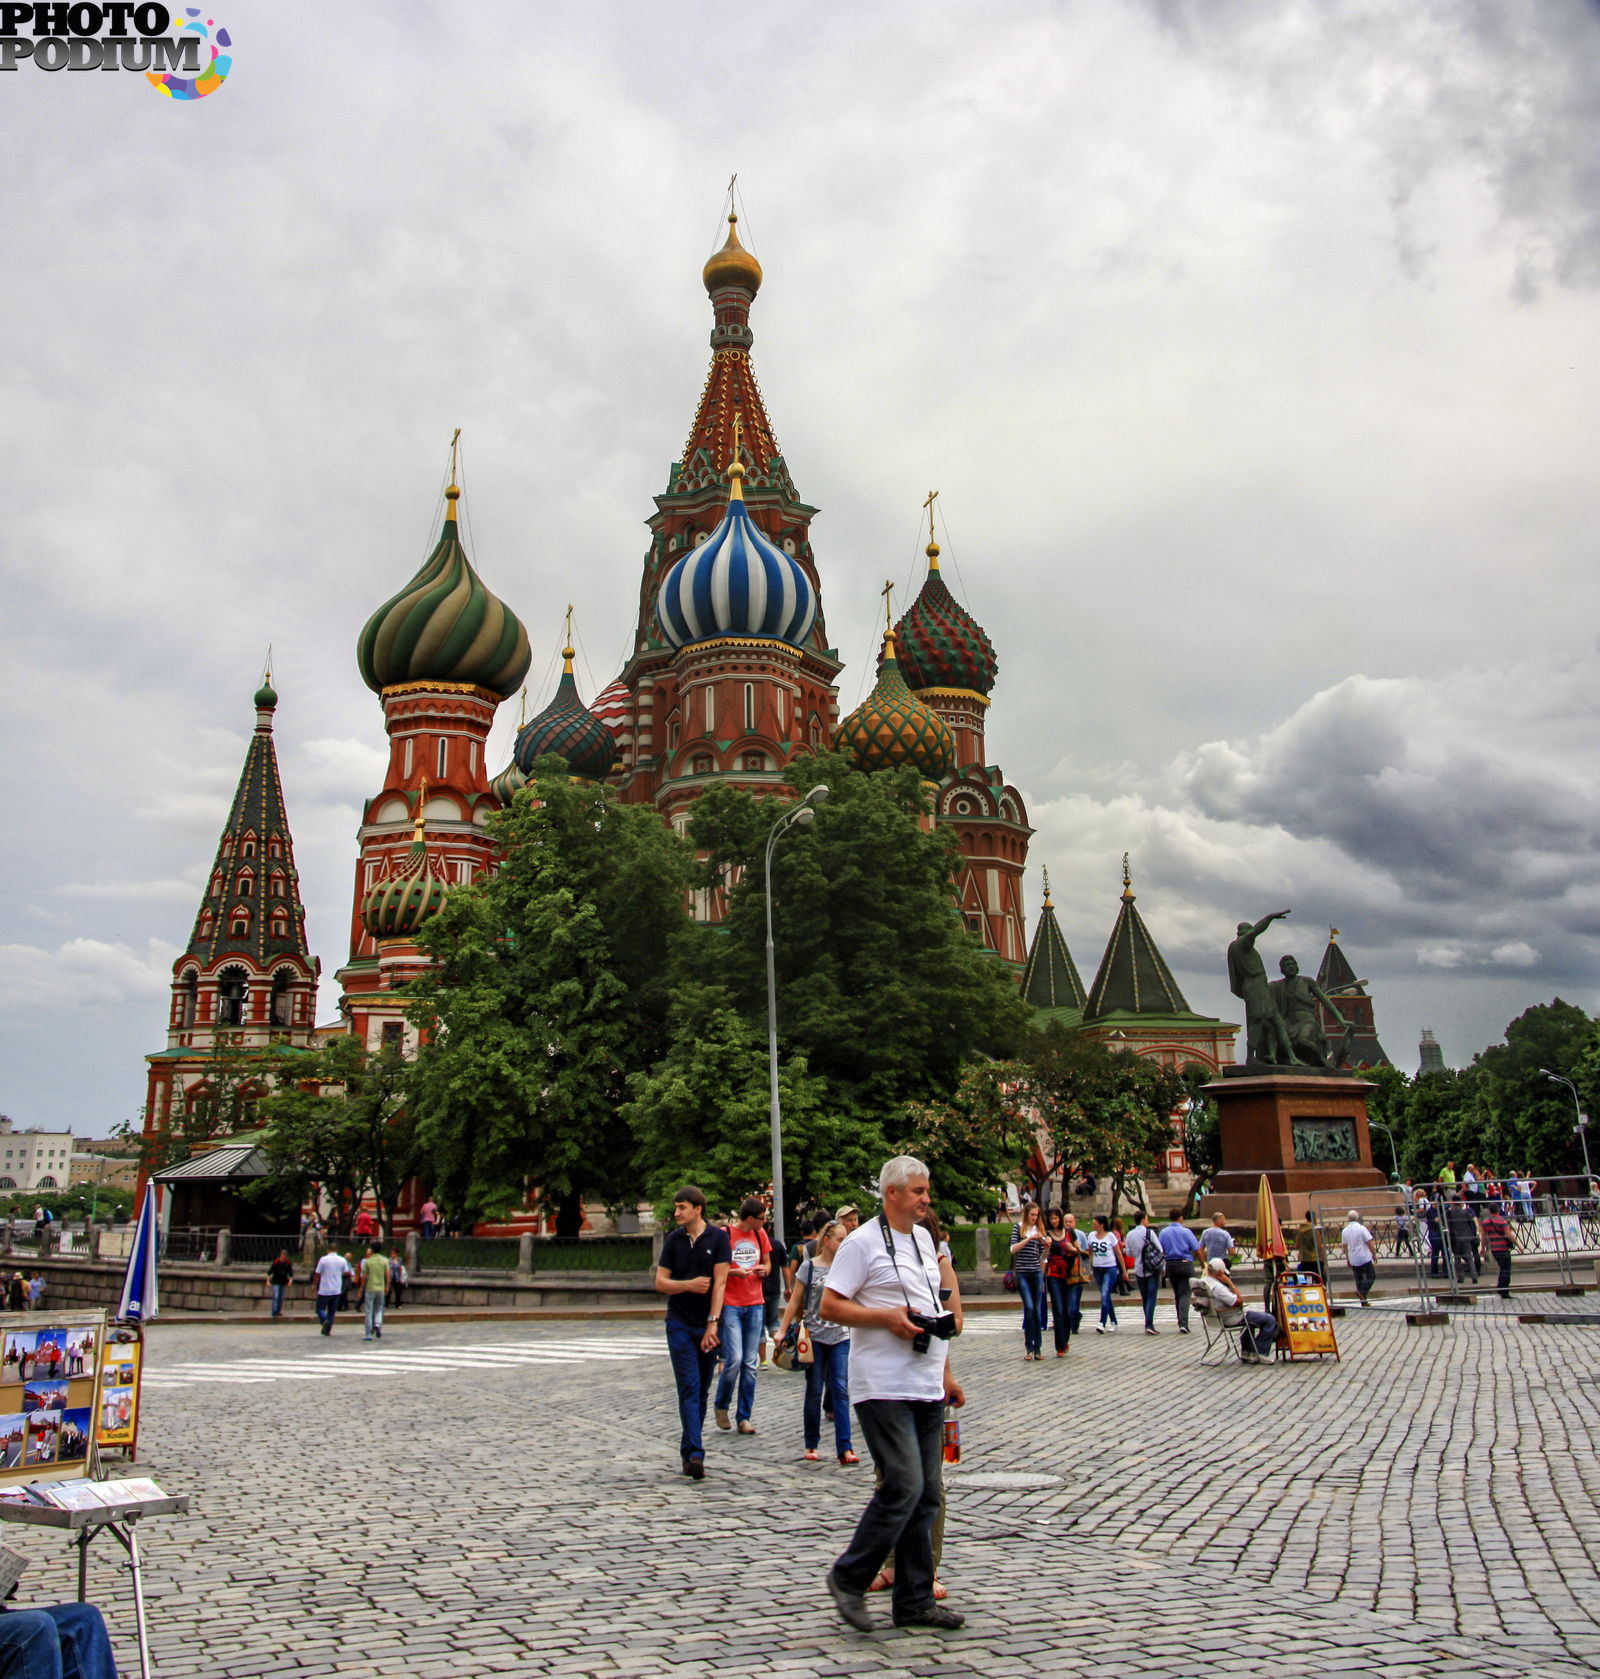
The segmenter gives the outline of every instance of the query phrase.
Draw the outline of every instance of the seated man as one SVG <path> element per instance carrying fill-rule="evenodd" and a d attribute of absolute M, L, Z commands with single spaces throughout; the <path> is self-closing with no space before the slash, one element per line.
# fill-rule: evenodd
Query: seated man
<path fill-rule="evenodd" d="M 0 1679 L 99 1679 L 116 1679 L 116 1668 L 105 1624 L 99 1610 L 92 1605 L 73 1602 L 36 1609 L 6 1609 L 0 1613 Z"/>
<path fill-rule="evenodd" d="M 1267 1312 L 1245 1308 L 1244 1298 L 1233 1282 L 1224 1259 L 1217 1257 L 1208 1262 L 1205 1285 L 1213 1309 L 1218 1313 L 1220 1322 L 1227 1328 L 1244 1327 L 1241 1345 L 1247 1362 L 1260 1362 L 1270 1356 L 1281 1331 L 1276 1318 Z"/>

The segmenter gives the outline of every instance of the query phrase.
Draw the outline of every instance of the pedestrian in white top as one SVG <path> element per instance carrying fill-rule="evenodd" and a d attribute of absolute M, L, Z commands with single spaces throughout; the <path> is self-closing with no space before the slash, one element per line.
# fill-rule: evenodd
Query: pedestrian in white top
<path fill-rule="evenodd" d="M 331 1249 L 319 1259 L 315 1268 L 317 1290 L 316 1313 L 324 1336 L 330 1335 L 340 1299 L 347 1282 L 355 1273 L 343 1255 Z"/>
<path fill-rule="evenodd" d="M 964 1404 L 964 1392 L 948 1370 L 946 1342 L 958 1326 L 940 1298 L 940 1270 L 935 1244 L 919 1224 L 932 1205 L 927 1166 L 914 1157 L 901 1156 L 886 1162 L 881 1177 L 881 1216 L 861 1226 L 842 1243 L 830 1269 L 820 1308 L 820 1318 L 851 1328 L 850 1385 L 856 1415 L 881 1479 L 850 1541 L 827 1576 L 827 1588 L 844 1621 L 861 1632 L 875 1630 L 863 1595 L 893 1550 L 896 1560 L 892 1610 L 895 1625 L 957 1629 L 965 1619 L 936 1600 L 932 1529 L 942 1501 L 943 1406 Z"/>
<path fill-rule="evenodd" d="M 1340 1240 L 1344 1247 L 1361 1305 L 1367 1308 L 1370 1304 L 1368 1296 L 1375 1280 L 1375 1239 L 1372 1232 L 1361 1222 L 1357 1210 L 1351 1209 L 1348 1214 L 1348 1221 L 1341 1233 Z"/>

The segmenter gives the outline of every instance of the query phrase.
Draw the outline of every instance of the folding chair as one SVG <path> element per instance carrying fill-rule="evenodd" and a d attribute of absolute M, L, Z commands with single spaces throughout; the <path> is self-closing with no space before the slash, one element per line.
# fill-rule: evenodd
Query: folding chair
<path fill-rule="evenodd" d="M 1217 1312 L 1208 1296 L 1196 1295 L 1192 1302 L 1202 1324 L 1205 1342 L 1200 1361 L 1202 1365 L 1221 1365 L 1233 1361 L 1243 1364 L 1254 1361 L 1245 1357 L 1244 1340 L 1247 1333 L 1242 1309 L 1225 1314 Z"/>

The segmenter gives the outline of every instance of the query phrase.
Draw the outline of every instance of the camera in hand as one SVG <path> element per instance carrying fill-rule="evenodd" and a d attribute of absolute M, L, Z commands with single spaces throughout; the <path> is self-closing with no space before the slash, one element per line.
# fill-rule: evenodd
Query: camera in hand
<path fill-rule="evenodd" d="M 913 1351 L 923 1355 L 929 1351 L 932 1337 L 947 1341 L 956 1334 L 956 1320 L 953 1314 L 945 1313 L 933 1318 L 909 1309 L 906 1314 L 920 1332 L 911 1341 Z"/>

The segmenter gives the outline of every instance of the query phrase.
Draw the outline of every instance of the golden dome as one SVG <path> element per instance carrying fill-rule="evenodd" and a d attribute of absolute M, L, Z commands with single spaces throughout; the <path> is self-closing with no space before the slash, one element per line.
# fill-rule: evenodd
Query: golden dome
<path fill-rule="evenodd" d="M 730 211 L 728 237 L 723 247 L 707 261 L 703 270 L 703 282 L 709 294 L 728 286 L 736 286 L 746 291 L 753 297 L 759 289 L 763 276 L 761 265 L 740 243 L 737 232 L 738 213 Z"/>

